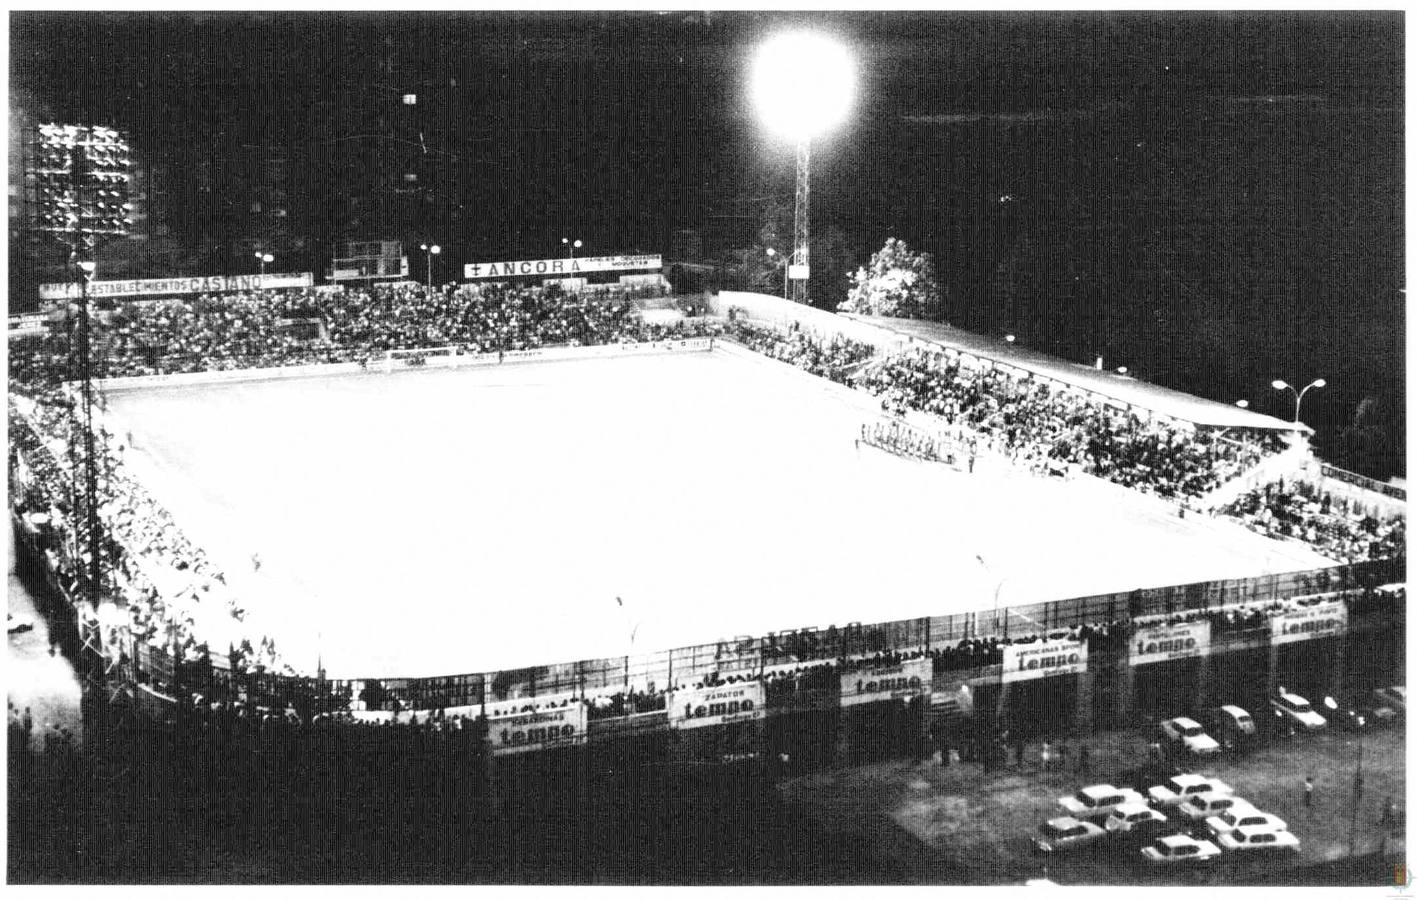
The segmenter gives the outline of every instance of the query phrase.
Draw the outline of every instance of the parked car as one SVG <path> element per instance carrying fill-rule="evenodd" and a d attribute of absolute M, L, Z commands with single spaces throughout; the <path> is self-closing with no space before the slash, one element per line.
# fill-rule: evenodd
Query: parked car
<path fill-rule="evenodd" d="M 1104 828 L 1110 834 L 1118 834 L 1130 831 L 1132 827 L 1144 822 L 1166 822 L 1165 816 L 1145 803 L 1125 803 L 1115 809 L 1113 813 L 1105 819 Z"/>
<path fill-rule="evenodd" d="M 1197 774 L 1183 774 L 1171 777 L 1161 784 L 1148 787 L 1146 794 L 1153 805 L 1165 808 L 1178 806 L 1190 797 L 1198 794 L 1211 793 L 1228 795 L 1234 793 L 1230 787 L 1217 779 Z"/>
<path fill-rule="evenodd" d="M 1279 691 L 1270 701 L 1273 709 L 1288 723 L 1297 729 L 1311 732 L 1321 730 L 1327 726 L 1327 720 L 1314 710 L 1307 700 L 1301 696 L 1285 691 Z"/>
<path fill-rule="evenodd" d="M 1041 852 L 1050 853 L 1071 850 L 1095 843 L 1106 835 L 1106 830 L 1094 823 L 1069 816 L 1053 818 L 1040 827 L 1040 833 L 1033 841 L 1035 847 Z"/>
<path fill-rule="evenodd" d="M 1373 693 L 1374 697 L 1384 705 L 1394 710 L 1400 718 L 1405 718 L 1406 697 L 1405 692 L 1405 686 L 1392 686 L 1376 689 Z"/>
<path fill-rule="evenodd" d="M 1211 861 L 1221 855 L 1221 850 L 1209 840 L 1198 840 L 1186 835 L 1176 834 L 1162 837 L 1141 849 L 1141 855 L 1147 863 L 1157 865 Z"/>
<path fill-rule="evenodd" d="M 1249 713 L 1241 707 L 1228 704 L 1209 709 L 1202 713 L 1201 719 L 1211 734 L 1225 747 L 1235 747 L 1256 739 L 1258 735 L 1257 725 Z"/>
<path fill-rule="evenodd" d="M 1254 827 L 1277 831 L 1287 831 L 1287 823 L 1277 817 L 1263 812 L 1246 803 L 1245 806 L 1235 805 L 1223 813 L 1206 819 L 1206 827 L 1212 836 L 1217 837 L 1241 827 Z"/>
<path fill-rule="evenodd" d="M 1226 794 L 1205 793 L 1192 796 L 1176 808 L 1183 815 L 1194 822 L 1199 823 L 1213 816 L 1219 815 L 1238 804 L 1249 806 L 1247 802 L 1240 798 Z"/>
<path fill-rule="evenodd" d="M 1088 819 L 1098 819 L 1107 817 L 1120 806 L 1129 803 L 1146 803 L 1141 794 L 1131 788 L 1118 788 L 1108 784 L 1100 784 L 1085 787 L 1072 796 L 1060 798 L 1058 802 L 1065 812 L 1077 818 Z"/>
<path fill-rule="evenodd" d="M 1378 724 L 1378 716 L 1373 708 L 1362 702 L 1346 702 L 1325 697 L 1325 707 L 1328 712 L 1327 718 L 1335 727 L 1349 731 L 1366 731 Z M 1388 715 L 1392 716 L 1392 711 L 1388 709 Z"/>
<path fill-rule="evenodd" d="M 1198 756 L 1214 755 L 1222 752 L 1218 742 L 1204 731 L 1200 724 L 1192 719 L 1184 717 L 1178 717 L 1160 722 L 1159 728 L 1163 737 L 1171 747 Z"/>
<path fill-rule="evenodd" d="M 1257 826 L 1242 826 L 1220 836 L 1217 842 L 1222 849 L 1228 851 L 1269 850 L 1285 850 L 1298 853 L 1300 845 L 1298 838 L 1288 831 L 1273 831 Z"/>
<path fill-rule="evenodd" d="M 22 614 L 18 616 L 7 612 L 7 634 L 14 634 L 26 632 L 34 629 L 34 622 L 32 617 Z"/>

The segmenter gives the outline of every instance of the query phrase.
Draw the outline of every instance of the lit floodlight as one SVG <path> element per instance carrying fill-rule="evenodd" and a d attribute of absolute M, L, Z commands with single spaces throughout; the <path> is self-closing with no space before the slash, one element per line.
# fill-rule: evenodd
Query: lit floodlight
<path fill-rule="evenodd" d="M 850 108 L 855 92 L 854 62 L 844 45 L 828 37 L 808 32 L 787 32 L 769 39 L 759 49 L 753 63 L 750 84 L 755 105 L 769 129 L 796 140 L 809 140 L 842 121 Z"/>

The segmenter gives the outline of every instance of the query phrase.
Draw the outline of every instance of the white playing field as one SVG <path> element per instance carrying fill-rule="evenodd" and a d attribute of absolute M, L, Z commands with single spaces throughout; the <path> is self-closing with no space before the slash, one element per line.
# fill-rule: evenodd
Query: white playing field
<path fill-rule="evenodd" d="M 776 362 L 717 351 L 706 353 L 158 388 L 112 393 L 109 407 L 134 435 L 133 464 L 192 537 L 223 563 L 257 626 L 276 637 L 283 655 L 307 672 L 321 656 L 331 677 L 441 675 L 619 655 L 654 650 L 795 627 L 879 621 L 993 607 L 996 588 L 1004 605 L 1330 564 L 1306 550 L 1197 518 L 1177 519 L 1152 502 L 1115 504 L 1108 490 L 986 469 L 971 474 L 855 446 L 853 438 L 875 409 L 874 400 Z"/>

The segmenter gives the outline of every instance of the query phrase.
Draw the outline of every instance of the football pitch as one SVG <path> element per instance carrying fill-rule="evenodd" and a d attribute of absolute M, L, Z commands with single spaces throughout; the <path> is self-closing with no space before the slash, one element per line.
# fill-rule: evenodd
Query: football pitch
<path fill-rule="evenodd" d="M 318 658 L 333 678 L 449 675 L 647 652 L 793 628 L 878 622 L 1070 597 L 1332 564 L 1312 552 L 1201 518 L 1178 519 L 1157 502 L 1124 502 L 1085 479 L 1065 483 L 983 465 L 972 474 L 855 445 L 860 425 L 878 417 L 874 398 L 743 351 L 714 352 L 237 382 L 113 391 L 108 409 L 135 440 L 127 461 L 192 539 L 222 565 L 247 610 L 250 628 L 274 637 L 283 656 L 300 670 L 313 673 Z"/>

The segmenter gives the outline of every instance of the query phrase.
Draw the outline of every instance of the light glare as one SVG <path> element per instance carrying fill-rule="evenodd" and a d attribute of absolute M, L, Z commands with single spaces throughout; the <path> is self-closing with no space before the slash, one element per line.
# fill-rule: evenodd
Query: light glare
<path fill-rule="evenodd" d="M 758 49 L 751 72 L 751 89 L 754 102 L 768 127 L 772 130 L 797 140 L 813 138 L 842 121 L 851 106 L 855 89 L 854 63 L 845 46 L 825 36 L 802 32 L 789 32 L 771 38 Z"/>

